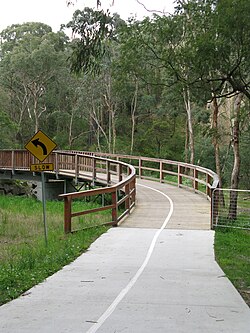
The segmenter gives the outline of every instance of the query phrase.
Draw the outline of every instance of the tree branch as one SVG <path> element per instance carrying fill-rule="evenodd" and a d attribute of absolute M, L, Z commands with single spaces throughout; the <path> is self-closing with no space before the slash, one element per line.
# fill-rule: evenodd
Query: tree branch
<path fill-rule="evenodd" d="M 154 10 L 151 10 L 147 8 L 146 7 L 143 3 L 138 0 L 136 0 L 138 4 L 142 6 L 147 12 L 156 13 L 163 14 L 163 15 L 167 14 L 171 14 L 168 12 L 163 11 L 165 10 L 161 11 L 152 9 Z"/>

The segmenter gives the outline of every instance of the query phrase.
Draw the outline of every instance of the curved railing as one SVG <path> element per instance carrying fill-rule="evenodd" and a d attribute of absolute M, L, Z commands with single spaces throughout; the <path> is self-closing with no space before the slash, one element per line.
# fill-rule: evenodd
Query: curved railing
<path fill-rule="evenodd" d="M 101 184 L 105 187 L 70 193 L 65 193 L 58 196 L 64 199 L 64 229 L 66 233 L 72 232 L 72 218 L 74 217 L 102 211 L 107 210 L 111 210 L 112 220 L 103 224 L 109 224 L 116 226 L 121 220 L 125 216 L 130 213 L 135 204 L 135 199 L 136 193 L 135 184 L 136 172 L 134 167 L 121 161 L 113 160 L 91 154 L 85 154 L 82 152 L 58 151 L 54 151 L 43 163 L 54 163 L 54 173 L 56 177 L 63 176 L 79 179 L 90 180 L 93 186 L 96 184 Z M 0 167 L 4 172 L 9 171 L 13 174 L 19 171 L 30 171 L 30 165 L 38 162 L 27 150 L 0 150 Z M 79 212 L 72 212 L 72 201 L 76 199 L 97 196 L 101 194 L 107 194 L 111 195 L 111 203 L 101 205 L 103 206 Z M 123 213 L 118 214 L 118 209 L 123 204 Z M 122 196 L 118 195 L 122 192 Z M 46 173 L 52 173 L 51 171 Z"/>
<path fill-rule="evenodd" d="M 177 161 L 147 157 L 127 155 L 117 154 L 111 154 L 95 152 L 87 152 L 90 154 L 115 160 L 123 161 L 131 165 L 133 165 L 137 172 L 137 176 L 142 179 L 158 181 L 162 183 L 170 183 L 179 187 L 191 189 L 199 193 L 206 195 L 209 200 L 211 200 L 213 190 L 219 186 L 219 179 L 217 174 L 211 170 L 200 166 Z"/>
<path fill-rule="evenodd" d="M 56 176 L 63 175 L 78 178 L 90 179 L 93 183 L 100 182 L 107 187 L 78 192 L 63 194 L 59 196 L 65 200 L 65 232 L 71 232 L 71 221 L 72 217 L 86 214 L 108 209 L 112 209 L 112 220 L 109 224 L 116 225 L 125 215 L 129 214 L 132 208 L 135 204 L 136 189 L 135 188 L 135 181 L 136 173 L 139 178 L 174 184 L 180 187 L 188 188 L 205 195 L 211 200 L 213 190 L 219 186 L 219 179 L 216 173 L 209 169 L 203 167 L 182 162 L 146 157 L 117 154 L 110 154 L 94 152 L 68 151 L 55 151 L 44 161 L 54 163 Z M 0 153 L 0 168 L 9 169 L 13 172 L 16 170 L 28 170 L 30 164 L 34 163 L 34 158 L 29 152 L 21 150 L 2 150 Z M 106 206 L 82 212 L 78 212 L 72 213 L 72 200 L 89 196 L 99 195 L 100 194 L 111 193 L 112 203 Z M 118 217 L 118 207 L 125 202 L 125 211 Z M 125 193 L 121 200 L 117 197 L 119 192 Z"/>

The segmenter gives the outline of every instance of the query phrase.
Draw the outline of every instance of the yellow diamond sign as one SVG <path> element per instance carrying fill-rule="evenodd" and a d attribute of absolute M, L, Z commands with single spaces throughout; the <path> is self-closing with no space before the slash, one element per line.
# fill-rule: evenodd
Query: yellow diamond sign
<path fill-rule="evenodd" d="M 41 162 L 43 162 L 57 146 L 58 145 L 45 134 L 40 130 L 29 140 L 29 142 L 25 145 L 25 149 L 26 149 L 35 157 Z"/>

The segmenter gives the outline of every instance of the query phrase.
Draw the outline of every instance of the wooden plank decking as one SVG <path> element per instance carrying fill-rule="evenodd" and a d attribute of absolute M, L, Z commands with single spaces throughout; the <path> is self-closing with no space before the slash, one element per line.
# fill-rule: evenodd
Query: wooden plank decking
<path fill-rule="evenodd" d="M 122 227 L 145 228 L 160 228 L 164 221 L 168 213 L 170 206 L 170 204 L 166 197 L 159 193 L 147 187 L 151 187 L 166 194 L 172 199 L 174 207 L 173 214 L 167 226 L 168 229 L 178 229 L 201 230 L 210 230 L 210 202 L 202 195 L 189 190 L 179 188 L 175 186 L 166 184 L 161 184 L 156 182 L 145 180 L 137 179 L 137 194 L 136 207 L 132 213 L 121 225 Z"/>

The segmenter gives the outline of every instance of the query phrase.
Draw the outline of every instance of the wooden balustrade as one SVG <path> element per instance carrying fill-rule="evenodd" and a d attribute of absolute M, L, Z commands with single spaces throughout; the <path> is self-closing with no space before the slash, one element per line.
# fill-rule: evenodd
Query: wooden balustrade
<path fill-rule="evenodd" d="M 59 197 L 64 199 L 64 229 L 66 233 L 72 232 L 71 222 L 74 217 L 107 210 L 111 210 L 111 221 L 104 223 L 116 226 L 125 215 L 129 214 L 135 203 L 136 193 L 135 184 L 136 172 L 134 167 L 121 161 L 94 156 L 93 154 L 83 154 L 82 152 L 60 151 L 55 151 L 46 158 L 45 163 L 54 163 L 55 171 L 56 176 L 71 176 L 77 183 L 78 179 L 90 180 L 94 186 L 96 184 L 101 184 L 106 187 L 70 193 L 61 194 Z M 13 174 L 16 171 L 29 171 L 31 163 L 38 163 L 32 155 L 27 150 L 0 150 L 0 169 L 5 170 L 11 170 Z M 72 212 L 72 204 L 74 199 L 84 199 L 87 197 L 92 197 L 106 194 L 110 194 L 112 203 L 80 212 Z M 125 209 L 122 214 L 118 214 L 119 207 L 125 202 Z M 124 193 L 120 200 L 118 193 Z"/>
<path fill-rule="evenodd" d="M 206 195 L 209 200 L 211 199 L 213 189 L 217 188 L 219 184 L 219 180 L 217 174 L 211 170 L 203 167 L 182 162 L 163 159 L 159 159 L 147 157 L 124 155 L 118 154 L 96 153 L 90 153 L 97 156 L 115 159 L 128 163 L 134 166 L 137 172 L 137 176 L 142 179 L 147 179 L 161 182 L 162 183 L 170 183 L 182 187 L 192 189 L 196 192 Z"/>
<path fill-rule="evenodd" d="M 54 163 L 56 176 L 63 175 L 73 177 L 76 181 L 80 178 L 89 179 L 94 183 L 101 183 L 106 187 L 73 193 L 67 193 L 59 196 L 64 199 L 65 205 L 65 232 L 71 232 L 71 222 L 72 218 L 77 216 L 105 210 L 111 210 L 111 221 L 107 223 L 115 226 L 125 215 L 129 214 L 135 204 L 136 194 L 135 178 L 137 172 L 138 178 L 153 180 L 163 183 L 170 183 L 175 184 L 179 187 L 189 188 L 205 195 L 211 200 L 213 190 L 218 187 L 219 181 L 217 174 L 209 169 L 199 166 L 181 162 L 147 157 L 113 154 L 73 151 L 54 151 L 43 163 Z M 38 163 L 32 155 L 26 150 L 0 150 L 0 169 L 11 170 L 13 174 L 17 170 L 26 170 L 28 171 L 31 163 Z M 77 198 L 83 198 L 107 193 L 111 195 L 112 204 L 82 212 L 72 213 L 72 201 Z M 119 217 L 118 210 L 121 204 L 125 204 L 125 210 Z M 123 193 L 123 197 L 119 199 L 118 193 Z"/>

